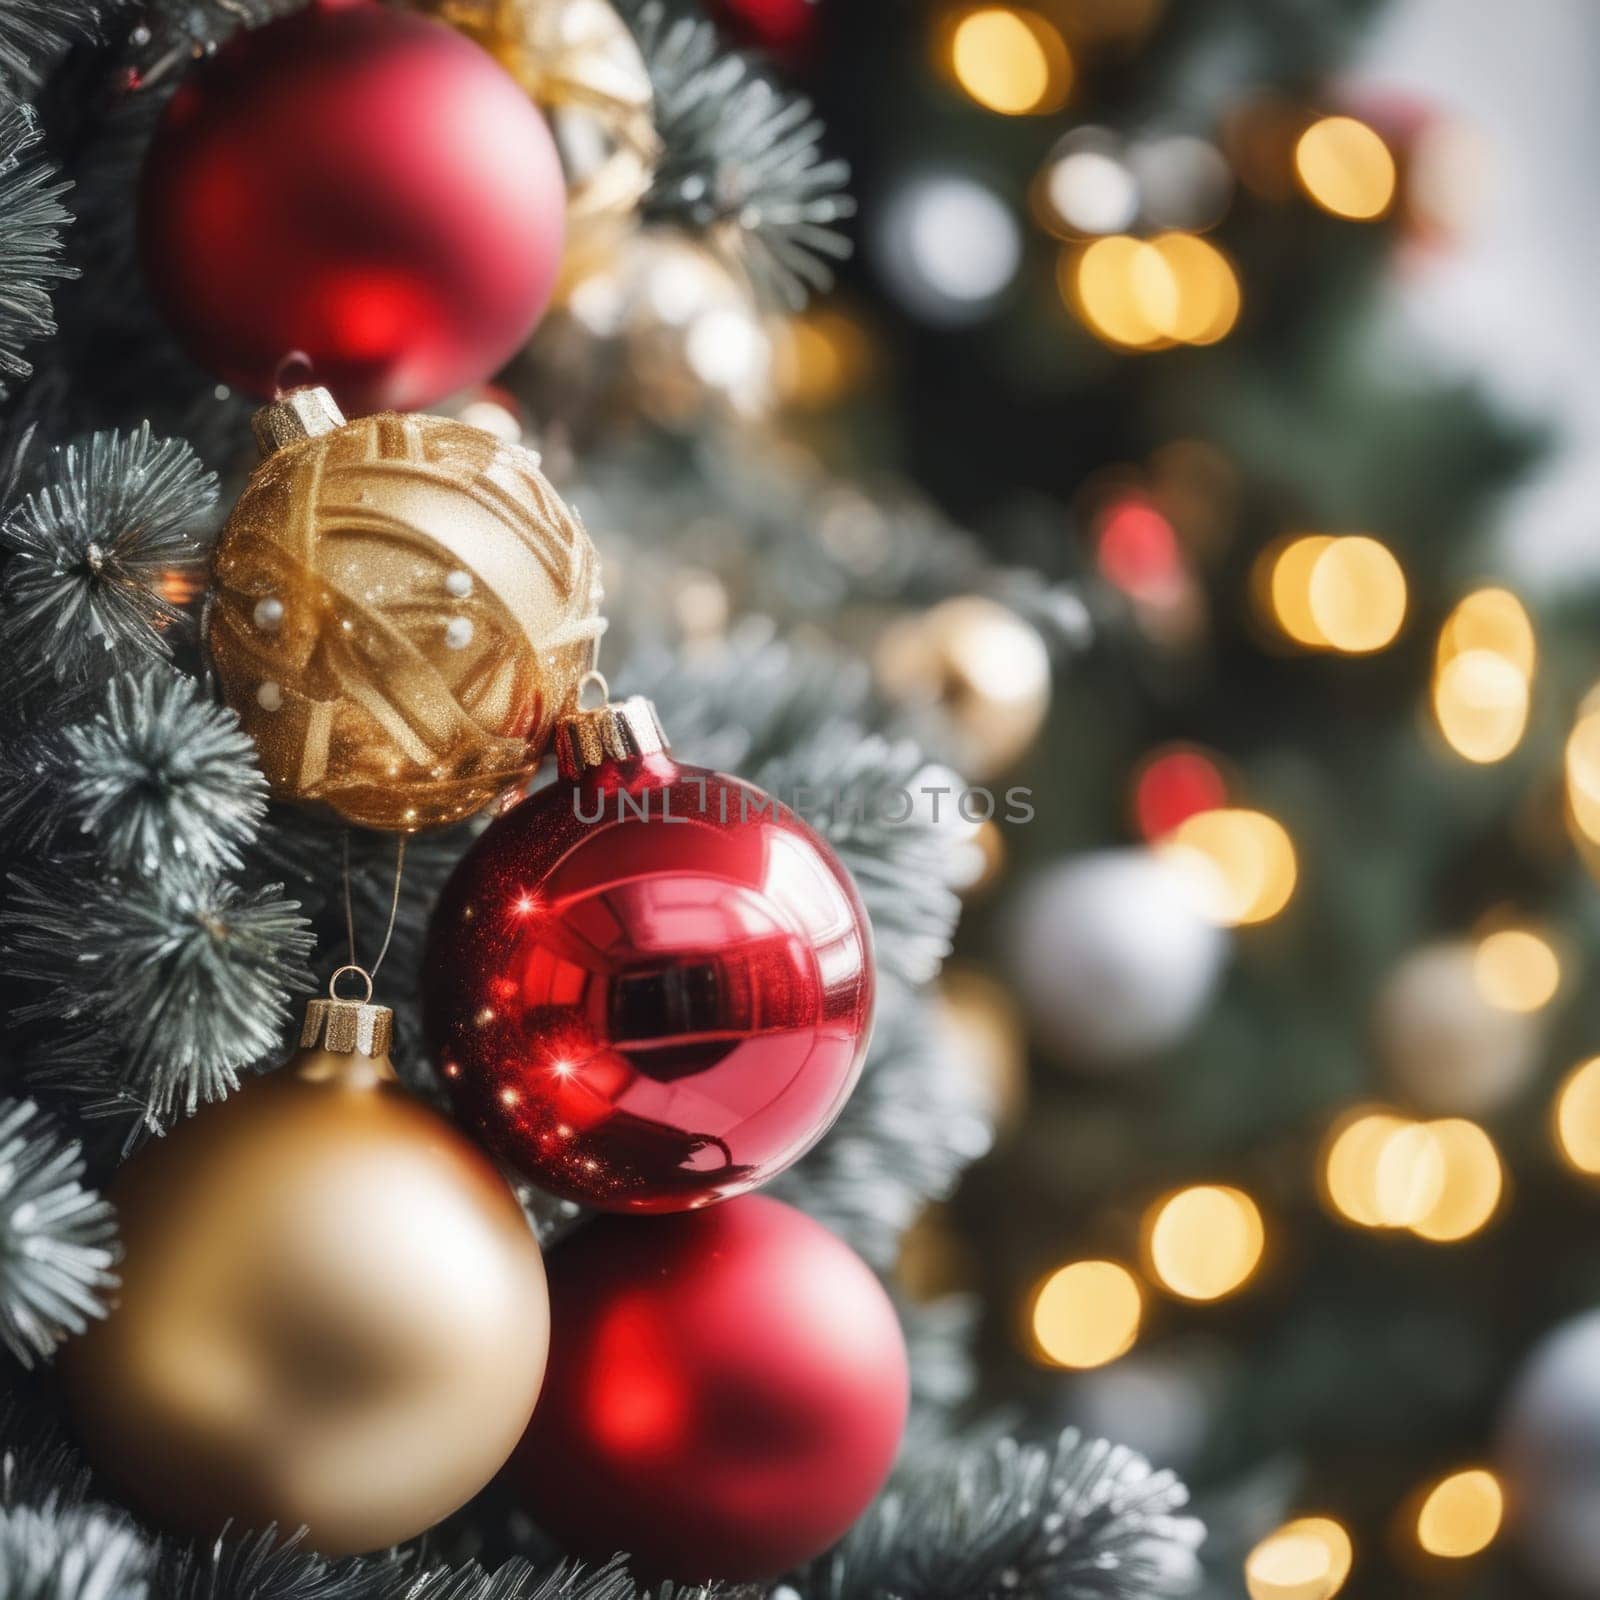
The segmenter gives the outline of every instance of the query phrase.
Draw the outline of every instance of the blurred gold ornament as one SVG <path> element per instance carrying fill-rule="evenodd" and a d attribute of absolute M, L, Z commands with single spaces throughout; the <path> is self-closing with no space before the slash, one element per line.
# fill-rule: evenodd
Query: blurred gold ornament
<path fill-rule="evenodd" d="M 322 805 L 360 826 L 408 832 L 465 819 L 535 768 L 558 717 L 573 704 L 600 630 L 597 559 L 587 534 L 525 452 L 469 425 L 434 417 L 383 415 L 346 423 L 326 391 L 301 388 L 258 413 L 256 427 L 265 455 L 224 527 L 214 561 L 210 646 L 225 697 L 256 742 L 267 778 L 279 798 Z"/>
<path fill-rule="evenodd" d="M 556 408 L 578 428 L 615 418 L 630 422 L 642 416 L 671 427 L 691 427 L 710 411 L 758 421 L 774 409 L 776 384 L 774 342 L 749 288 L 700 243 L 665 232 L 632 233 L 611 248 L 569 253 L 563 288 L 530 345 L 529 362 L 535 412 Z"/>
<path fill-rule="evenodd" d="M 546 114 L 560 150 L 568 182 L 568 218 L 573 237 L 581 239 L 590 223 L 630 220 L 650 186 L 661 150 L 653 119 L 653 89 L 647 66 L 633 34 L 608 0 L 423 0 L 424 7 L 493 53 Z"/>
<path fill-rule="evenodd" d="M 977 595 L 953 598 L 891 625 L 880 640 L 875 657 L 876 673 L 885 692 L 910 710 L 930 717 L 952 763 L 969 779 L 981 782 L 1008 769 L 1028 751 L 1044 724 L 1050 706 L 1051 666 L 1045 645 L 1034 628 L 1001 602 Z"/>
<path fill-rule="evenodd" d="M 164 1527 L 209 1537 L 230 1518 L 244 1528 L 309 1526 L 311 1547 L 329 1556 L 371 1550 L 414 1537 L 460 1507 L 496 1473 L 522 1434 L 539 1393 L 548 1345 L 548 1303 L 540 1251 L 511 1190 L 478 1146 L 398 1084 L 387 1054 L 392 1013 L 368 1003 L 313 1001 L 296 1055 L 284 1069 L 254 1081 L 131 1158 L 112 1185 L 124 1251 L 120 1301 L 108 1319 L 63 1352 L 62 1373 L 78 1434 L 91 1460 L 139 1510 Z"/>

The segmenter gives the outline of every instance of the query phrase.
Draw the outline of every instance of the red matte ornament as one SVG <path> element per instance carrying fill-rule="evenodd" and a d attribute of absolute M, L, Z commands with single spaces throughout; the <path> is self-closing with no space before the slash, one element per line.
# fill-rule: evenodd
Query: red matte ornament
<path fill-rule="evenodd" d="M 271 397 L 286 362 L 330 389 L 350 414 L 423 407 L 498 370 L 526 341 L 552 293 L 565 239 L 565 188 L 555 141 L 525 92 L 484 50 L 441 22 L 370 0 L 316 0 L 301 12 L 237 35 L 185 79 L 163 115 L 145 161 L 140 198 L 140 247 L 150 291 L 195 358 L 229 384 L 259 397 Z"/>
<path fill-rule="evenodd" d="M 908 1406 L 908 1360 L 895 1312 L 875 1277 L 847 1246 L 804 1214 L 766 1197 L 751 1196 L 708 1210 L 669 1217 L 599 1219 L 568 1240 L 548 1260 L 553 1339 L 545 1384 L 531 1424 L 507 1471 L 530 1511 L 566 1548 L 597 1559 L 627 1549 L 642 1576 L 749 1581 L 772 1578 L 825 1551 L 848 1530 L 880 1490 L 899 1447 Z"/>
<path fill-rule="evenodd" d="M 665 1213 L 703 1205 L 754 1189 L 799 1158 L 831 1124 L 855 1084 L 867 1043 L 874 991 L 869 926 L 854 885 L 829 848 L 804 822 L 747 783 L 672 760 L 646 701 L 577 716 L 556 733 L 565 777 L 498 819 L 457 867 L 432 921 L 424 979 L 427 1030 L 458 1115 L 503 1159 L 548 1191 L 603 1210 Z M 573 732 L 585 721 L 608 730 L 580 772 Z M 631 730 L 647 748 L 616 755 Z"/>

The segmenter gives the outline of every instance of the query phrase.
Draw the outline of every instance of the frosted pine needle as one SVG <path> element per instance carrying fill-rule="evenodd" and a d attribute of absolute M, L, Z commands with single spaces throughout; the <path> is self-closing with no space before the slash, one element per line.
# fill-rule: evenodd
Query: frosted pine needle
<path fill-rule="evenodd" d="M 821 154 L 822 127 L 809 100 L 778 89 L 744 56 L 723 50 L 710 23 L 671 16 L 659 0 L 650 0 L 638 10 L 636 29 L 655 89 L 655 120 L 665 149 L 644 208 L 647 218 L 697 229 L 747 274 L 756 288 L 793 310 L 802 308 L 812 290 L 827 290 L 834 278 L 828 262 L 848 257 L 851 244 L 836 226 L 854 214 L 855 204 L 844 190 L 850 175 L 848 164 Z"/>
<path fill-rule="evenodd" d="M 6 379 L 25 377 L 33 370 L 23 353 L 27 346 L 54 333 L 55 325 L 50 296 L 50 283 L 76 274 L 62 262 L 60 230 L 71 220 L 60 199 L 71 185 L 55 181 L 52 167 L 29 155 L 41 138 L 32 111 L 22 104 L 0 105 L 0 396 Z M 7 71 L 17 35 L 4 7 L 0 7 L 0 76 Z"/>
<path fill-rule="evenodd" d="M 205 547 L 197 525 L 217 501 L 217 481 L 183 441 L 153 438 L 146 423 L 133 433 L 102 431 L 52 452 L 45 465 L 46 481 L 0 524 L 0 547 L 13 552 L 0 579 L 0 634 L 25 682 L 69 682 L 107 673 L 121 662 L 171 656 L 170 631 L 183 620 L 183 611 L 165 592 L 172 576 L 194 569 Z"/>
<path fill-rule="evenodd" d="M 116 1257 L 114 1220 L 108 1203 L 80 1184 L 84 1169 L 79 1145 L 58 1136 L 29 1100 L 0 1100 L 0 1338 L 25 1367 L 50 1354 L 66 1333 L 82 1331 L 90 1319 L 104 1315 L 103 1292 L 117 1282 L 110 1269 Z"/>
<path fill-rule="evenodd" d="M 208 702 L 193 679 L 162 669 L 140 677 L 113 681 L 98 717 L 64 734 L 73 764 L 65 786 L 67 801 L 112 868 L 149 875 L 166 865 L 187 861 L 206 872 L 243 865 L 241 851 L 253 841 L 266 810 L 267 790 L 251 740 L 243 733 L 234 712 Z"/>

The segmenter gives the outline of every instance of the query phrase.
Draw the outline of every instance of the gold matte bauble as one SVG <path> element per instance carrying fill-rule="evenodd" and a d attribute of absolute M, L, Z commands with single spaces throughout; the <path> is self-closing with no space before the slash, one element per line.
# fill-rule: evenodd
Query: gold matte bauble
<path fill-rule="evenodd" d="M 981 595 L 952 598 L 891 625 L 881 639 L 874 658 L 878 679 L 885 693 L 927 724 L 929 738 L 966 778 L 980 782 L 1001 775 L 1026 753 L 1044 725 L 1051 699 L 1051 667 L 1048 652 L 1036 629 L 1004 604 Z"/>
<path fill-rule="evenodd" d="M 111 1186 L 124 1250 L 121 1297 L 107 1320 L 63 1350 L 61 1372 L 77 1433 L 90 1460 L 137 1510 L 167 1530 L 212 1537 L 231 1519 L 238 1529 L 309 1526 L 309 1546 L 329 1556 L 372 1550 L 414 1537 L 460 1507 L 495 1475 L 524 1431 L 538 1396 L 548 1347 L 548 1301 L 540 1251 L 508 1184 L 477 1146 L 397 1083 L 387 1057 L 388 1011 L 344 1002 L 314 1002 L 303 1049 L 282 1071 L 258 1079 L 132 1157 Z"/>
<path fill-rule="evenodd" d="M 661 152 L 653 118 L 653 89 L 649 71 L 633 33 L 608 0 L 423 0 L 423 7 L 472 38 L 496 56 L 546 114 L 560 150 L 568 182 L 568 227 L 578 237 L 592 220 L 631 218 L 649 188 Z"/>
<path fill-rule="evenodd" d="M 588 536 L 525 451 L 466 423 L 418 415 L 381 415 L 346 423 L 324 390 L 303 388 L 265 409 L 255 422 L 265 454 L 226 523 L 214 558 L 209 640 L 223 694 L 257 744 L 264 772 L 277 797 L 322 806 L 357 826 L 406 832 L 456 822 L 474 813 L 537 767 L 558 717 L 573 705 L 600 629 L 598 563 Z"/>

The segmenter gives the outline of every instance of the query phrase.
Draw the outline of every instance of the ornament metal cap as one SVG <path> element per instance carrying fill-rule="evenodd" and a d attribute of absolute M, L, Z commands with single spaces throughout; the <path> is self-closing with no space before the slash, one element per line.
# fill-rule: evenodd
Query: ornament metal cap
<path fill-rule="evenodd" d="M 609 762 L 668 752 L 669 744 L 653 704 L 641 695 L 589 709 L 575 709 L 562 720 L 555 732 L 554 743 L 561 776 L 570 781 Z"/>
<path fill-rule="evenodd" d="M 320 1049 L 335 1054 L 360 1054 L 376 1059 L 387 1057 L 391 1048 L 393 1031 L 393 1011 L 388 1007 L 371 1003 L 372 980 L 363 968 L 346 966 L 337 970 L 330 981 L 330 997 L 314 999 L 308 1003 L 299 1041 L 300 1049 Z M 343 999 L 334 992 L 340 978 L 347 973 L 356 973 L 366 982 L 366 996 L 360 1001 Z"/>
<path fill-rule="evenodd" d="M 347 420 L 331 393 L 321 386 L 309 385 L 290 389 L 278 395 L 272 402 L 258 410 L 252 418 L 252 428 L 261 453 L 265 457 L 290 444 L 330 433 L 345 425 Z"/>

